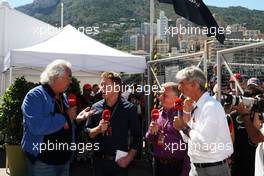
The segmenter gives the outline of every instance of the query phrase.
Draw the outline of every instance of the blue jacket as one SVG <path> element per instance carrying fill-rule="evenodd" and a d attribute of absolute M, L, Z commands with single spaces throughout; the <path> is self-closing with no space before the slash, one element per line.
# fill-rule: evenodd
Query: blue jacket
<path fill-rule="evenodd" d="M 55 101 L 54 97 L 47 92 L 42 85 L 40 85 L 30 90 L 25 97 L 22 105 L 23 119 L 23 127 L 24 125 L 22 142 L 21 143 L 23 151 L 27 152 L 35 156 L 39 154 L 40 145 L 43 141 L 44 136 L 55 132 L 59 130 L 63 127 L 66 122 L 65 118 L 62 114 L 58 113 L 53 114 L 55 106 Z M 67 108 L 68 107 L 68 103 L 65 95 L 63 101 Z M 72 136 L 72 141 L 74 141 L 74 128 L 72 128 Z"/>

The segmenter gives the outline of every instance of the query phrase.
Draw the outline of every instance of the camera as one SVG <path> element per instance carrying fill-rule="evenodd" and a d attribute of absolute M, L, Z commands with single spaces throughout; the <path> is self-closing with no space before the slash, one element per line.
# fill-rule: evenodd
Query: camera
<path fill-rule="evenodd" d="M 221 99 L 221 103 L 224 105 L 232 105 L 236 106 L 239 105 L 240 102 L 243 102 L 243 104 L 251 109 L 252 111 L 260 113 L 264 113 L 264 98 L 263 94 L 259 95 L 258 94 L 255 98 L 242 96 L 237 96 L 229 94 L 222 94 Z"/>
<path fill-rule="evenodd" d="M 240 102 L 243 102 L 245 106 L 252 108 L 255 103 L 256 99 L 251 97 L 236 96 L 231 94 L 222 94 L 221 101 L 222 104 L 225 105 L 232 105 L 236 106 L 239 105 Z"/>

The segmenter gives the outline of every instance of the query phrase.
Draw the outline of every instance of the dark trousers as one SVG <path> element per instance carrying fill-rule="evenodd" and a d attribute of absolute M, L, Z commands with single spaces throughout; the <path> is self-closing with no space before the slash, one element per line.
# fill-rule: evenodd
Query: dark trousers
<path fill-rule="evenodd" d="M 156 165 L 155 163 L 155 168 L 156 176 L 181 176 L 182 169 L 183 165 L 183 161 L 178 161 L 172 162 L 174 161 L 163 163 L 165 162 L 163 162 L 157 158 L 155 160 Z"/>
<path fill-rule="evenodd" d="M 95 160 L 94 164 L 95 166 L 95 176 L 128 176 L 128 170 L 127 168 L 123 168 L 119 167 L 117 163 L 116 162 L 112 160 L 96 159 Z"/>

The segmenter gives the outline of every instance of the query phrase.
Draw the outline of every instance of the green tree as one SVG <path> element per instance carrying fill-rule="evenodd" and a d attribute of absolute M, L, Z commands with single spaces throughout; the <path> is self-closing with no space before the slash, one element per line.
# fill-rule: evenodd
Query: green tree
<path fill-rule="evenodd" d="M 5 135 L 6 138 L 6 142 L 10 144 L 20 144 L 22 138 L 23 130 L 23 117 L 21 107 L 24 98 L 28 91 L 34 87 L 34 83 L 30 82 L 27 82 L 25 78 L 24 77 L 20 77 L 15 80 L 13 84 L 9 87 L 2 97 L 2 102 L 0 106 L 0 132 Z"/>

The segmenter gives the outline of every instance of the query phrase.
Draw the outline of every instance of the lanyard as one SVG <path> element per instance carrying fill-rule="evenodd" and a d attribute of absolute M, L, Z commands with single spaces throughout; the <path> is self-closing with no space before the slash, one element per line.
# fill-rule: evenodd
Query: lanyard
<path fill-rule="evenodd" d="M 165 123 L 164 123 L 162 127 L 161 132 L 164 133 L 164 130 L 167 125 L 169 121 L 169 115 L 167 115 L 167 119 Z"/>
<path fill-rule="evenodd" d="M 193 122 L 196 122 L 195 117 L 193 116 L 195 111 L 198 107 L 197 104 L 191 112 L 191 117 Z"/>
<path fill-rule="evenodd" d="M 161 132 L 164 132 L 164 130 L 167 125 L 169 121 L 169 114 L 167 112 L 167 119 L 165 123 L 164 123 L 162 127 Z M 175 111 L 173 114 L 175 115 Z M 176 110 L 176 112 L 177 112 L 177 111 Z"/>
<path fill-rule="evenodd" d="M 118 100 L 112 112 L 111 113 L 111 118 L 109 119 L 112 119 L 114 115 L 115 114 L 117 109 L 119 105 L 119 100 Z M 105 109 L 107 109 L 106 106 Z"/>
<path fill-rule="evenodd" d="M 191 115 L 192 117 L 195 111 L 198 107 L 197 105 L 196 105 L 191 112 Z"/>
<path fill-rule="evenodd" d="M 109 119 L 112 119 L 116 111 L 119 104 L 119 101 L 118 101 L 114 108 L 112 113 L 111 114 L 111 118 Z"/>
<path fill-rule="evenodd" d="M 59 109 L 60 113 L 62 113 L 63 115 L 64 111 L 64 108 L 63 101 L 61 96 L 59 96 L 59 99 L 55 99 L 55 101 Z"/>
<path fill-rule="evenodd" d="M 164 130 L 167 125 L 169 121 L 169 119 L 167 119 L 167 120 L 162 127 L 162 130 L 160 131 L 164 131 Z"/>

